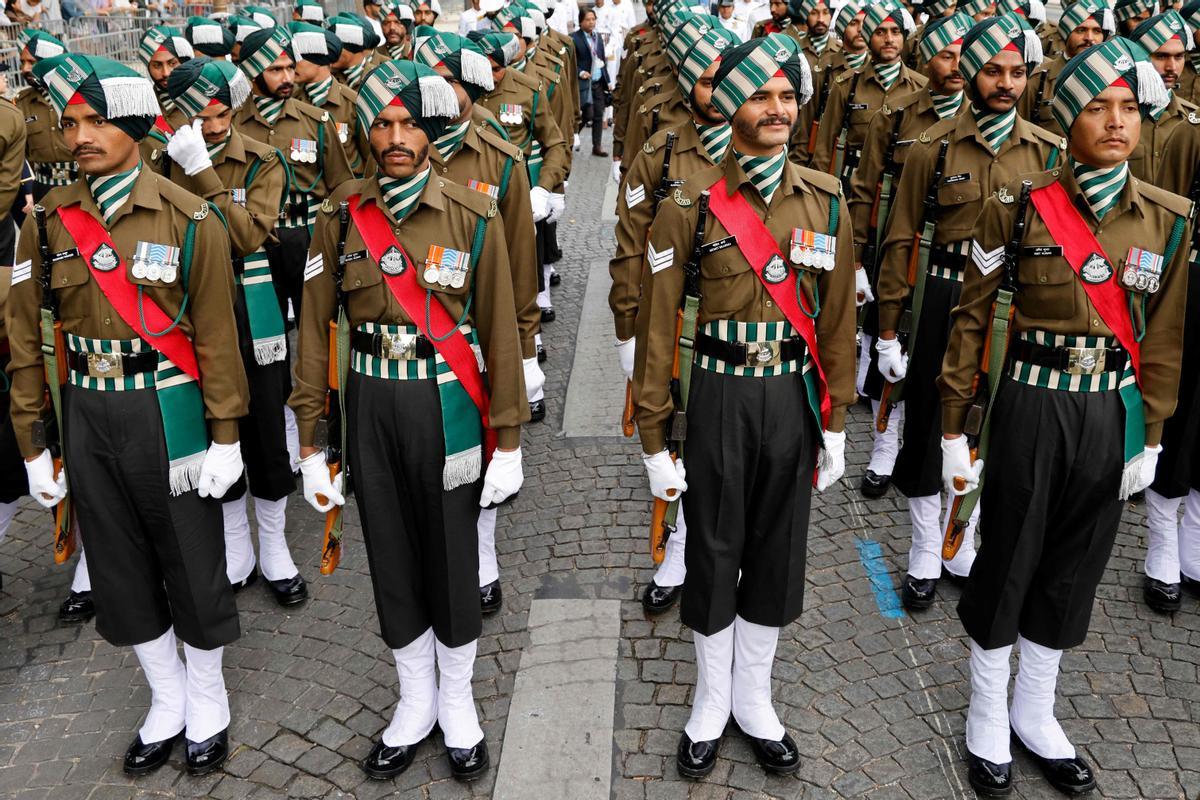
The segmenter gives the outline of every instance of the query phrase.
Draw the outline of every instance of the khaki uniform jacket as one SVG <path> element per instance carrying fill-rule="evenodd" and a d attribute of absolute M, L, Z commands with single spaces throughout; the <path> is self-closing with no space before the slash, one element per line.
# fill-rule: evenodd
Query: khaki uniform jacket
<path fill-rule="evenodd" d="M 229 239 L 221 222 L 204 201 L 144 167 L 128 199 L 116 212 L 106 228 L 124 261 L 127 281 L 144 288 L 145 296 L 173 319 L 187 300 L 177 326 L 194 344 L 201 376 L 201 390 L 213 441 L 226 444 L 238 441 L 238 419 L 248 414 L 249 393 L 241 359 L 236 357 L 238 341 L 233 308 L 234 288 Z M 45 376 L 41 346 L 39 307 L 41 299 L 38 235 L 32 214 L 21 229 L 17 263 L 32 261 L 32 276 L 11 287 L 7 318 L 12 358 L 10 366 L 12 422 L 21 454 L 28 458 L 39 454 L 31 439 L 31 429 L 43 405 Z M 78 254 L 55 262 L 50 272 L 64 334 L 103 339 L 135 339 L 140 333 L 126 325 L 95 282 L 89 267 Z M 182 268 L 173 283 L 135 278 L 130 270 L 137 243 L 143 241 L 182 248 L 189 223 L 195 222 L 195 237 L 188 287 L 182 287 Z M 75 250 L 75 244 L 53 209 L 78 204 L 99 221 L 102 217 L 83 180 L 52 190 L 44 199 L 50 250 L 55 254 Z"/>
<path fill-rule="evenodd" d="M 971 112 L 938 123 L 920 135 L 918 145 L 910 152 L 894 199 L 880 258 L 876 293 L 880 331 L 896 330 L 910 288 L 908 282 L 908 265 L 915 236 L 921 232 L 924 200 L 934 173 L 941 139 L 949 139 L 942 180 L 937 190 L 938 215 L 933 244 L 944 245 L 972 239 L 976 222 L 985 200 L 1019 175 L 1045 169 L 1052 156 L 1059 163 L 1065 161 L 1064 143 L 1060 138 L 1017 117 L 1012 131 L 995 156 L 987 145 Z"/>
<path fill-rule="evenodd" d="M 333 117 L 326 111 L 293 99 L 286 101 L 274 125 L 269 125 L 261 115 L 251 97 L 235 114 L 235 126 L 243 135 L 279 150 L 292 173 L 292 190 L 299 191 L 313 186 L 309 193 L 318 198 L 328 197 L 340 183 L 354 179 L 344 148 L 331 146 L 340 139 Z M 319 129 L 323 129 L 324 147 L 316 163 L 301 162 L 291 157 L 291 145 L 293 138 L 317 142 Z"/>
<path fill-rule="evenodd" d="M 643 146 L 653 135 L 659 131 L 674 127 L 692 119 L 692 113 L 685 104 L 677 84 L 672 80 L 673 87 L 659 92 L 648 98 L 631 117 L 626 133 L 625 145 L 632 156 L 641 150 Z"/>
<path fill-rule="evenodd" d="M 1145 322 L 1146 333 L 1140 344 L 1147 447 L 1160 443 L 1163 420 L 1171 416 L 1176 405 L 1187 286 L 1190 224 L 1172 261 L 1164 266 L 1160 290 L 1147 298 Z M 1025 176 L 1036 189 L 1059 180 L 1106 252 L 1118 274 L 1130 247 L 1141 247 L 1162 255 L 1177 216 L 1191 216 L 1192 203 L 1130 176 L 1117 205 L 1098 223 L 1086 203 L 1069 167 Z M 1018 265 L 1013 334 L 1034 330 L 1073 336 L 1112 336 L 1073 269 L 1060 255 L 1033 256 L 1022 253 Z M 990 334 L 991 309 L 1004 269 L 991 269 L 986 275 L 969 259 L 959 306 L 953 311 L 951 336 L 939 382 L 943 403 L 943 428 L 946 433 L 961 433 L 972 398 L 971 390 L 985 340 Z M 977 225 L 974 248 L 991 252 L 1009 242 L 1020 190 L 1020 180 L 1010 182 L 1003 201 L 989 198 Z M 1034 207 L 1029 203 L 1024 247 L 1057 245 Z M 1135 303 L 1135 324 L 1142 324 L 1140 304 Z"/>
<path fill-rule="evenodd" d="M 1189 60 L 1185 62 L 1184 68 L 1179 78 L 1178 84 L 1174 92 L 1175 96 L 1194 104 L 1200 105 L 1200 80 L 1197 80 L 1197 62 L 1200 58 L 1189 53 Z"/>
<path fill-rule="evenodd" d="M 7 216 L 22 190 L 21 179 L 27 143 L 27 134 L 22 113 L 14 104 L 6 100 L 0 100 L 0 216 Z M 10 262 L 0 266 L 11 266 Z"/>
<path fill-rule="evenodd" d="M 649 38 L 644 42 L 639 50 L 623 58 L 618 81 L 618 92 L 614 93 L 613 137 L 614 157 L 619 158 L 623 156 L 625 133 L 633 113 L 642 101 L 638 95 L 646 93 L 641 91 L 654 77 L 670 73 L 670 69 L 656 34 L 652 31 Z"/>
<path fill-rule="evenodd" d="M 1067 63 L 1065 52 L 1053 58 L 1049 58 L 1031 72 L 1024 92 L 1018 100 L 1018 112 L 1021 117 L 1036 125 L 1064 137 L 1065 135 L 1051 112 L 1051 103 L 1057 78 Z"/>
<path fill-rule="evenodd" d="M 541 82 L 557 125 L 564 138 L 566 159 L 566 173 L 569 177 L 573 159 L 571 141 L 575 130 L 574 114 L 570 105 L 570 94 L 564 89 L 563 82 L 553 66 L 540 66 L 536 62 L 527 64 L 524 74 Z M 562 191 L 561 184 L 557 184 L 555 191 Z"/>
<path fill-rule="evenodd" d="M 323 105 L 317 106 L 312 103 L 306 91 L 299 87 L 292 97 L 297 100 L 329 113 L 335 124 L 339 140 L 345 150 L 348 163 L 355 177 L 363 177 L 368 161 L 360 150 L 355 134 L 355 102 L 358 94 L 342 82 L 335 80 L 331 85 Z"/>
<path fill-rule="evenodd" d="M 730 151 L 723 163 L 697 173 L 663 203 L 651 227 L 649 241 L 655 252 L 670 259 L 664 266 L 648 268 L 637 320 L 637 346 L 633 384 L 637 420 L 644 453 L 660 453 L 665 447 L 664 428 L 674 408 L 669 389 L 675 347 L 676 313 L 681 306 L 684 283 L 683 266 L 690 256 L 697 219 L 696 197 L 722 177 L 745 195 L 786 255 L 794 228 L 828 233 L 831 202 L 841 194 L 836 179 L 786 162 L 781 183 L 767 208 Z M 800 284 L 811 309 L 815 286 L 819 288 L 821 310 L 815 324 L 822 365 L 828 381 L 832 408 L 828 430 L 842 431 L 847 406 L 855 400 L 855 297 L 850 224 L 847 214 L 839 212 L 835 269 L 816 273 L 805 270 Z M 722 248 L 701 261 L 699 327 L 712 320 L 779 321 L 786 319 L 737 246 Z M 710 243 L 730 237 L 731 233 L 710 212 L 703 241 Z"/>
<path fill-rule="evenodd" d="M 797 121 L 790 143 L 789 158 L 801 165 L 810 165 L 811 159 L 808 149 L 810 136 L 816 141 L 813 129 L 813 124 L 817 117 L 821 94 L 824 89 L 827 98 L 832 94 L 835 79 L 847 69 L 844 51 L 840 45 L 835 49 L 833 40 L 819 57 L 814 56 L 810 50 L 802 50 L 809 61 L 813 74 L 813 96 L 810 102 L 798 110 Z"/>
<path fill-rule="evenodd" d="M 505 129 L 510 140 L 528 158 L 534 138 L 542 144 L 543 163 L 539 174 L 538 185 L 552 192 L 566 179 L 569 166 L 569 146 L 552 112 L 551 103 L 541 82 L 509 67 L 497 86 L 489 93 L 478 98 L 477 103 L 491 113 Z M 521 122 L 511 123 L 501 118 L 500 107 L 505 104 L 521 106 Z"/>
<path fill-rule="evenodd" d="M 861 149 L 871 117 L 885 102 L 911 93 L 925 86 L 928 81 L 925 77 L 903 65 L 899 75 L 890 89 L 885 89 L 869 61 L 856 71 L 846 71 L 835 79 L 820 125 L 816 147 L 811 164 L 814 169 L 825 172 L 831 170 L 836 142 L 843 126 L 848 126 L 847 151 Z"/>
<path fill-rule="evenodd" d="M 1185 196 L 1191 191 L 1193 178 L 1200 165 L 1200 112 L 1193 105 L 1174 96 L 1157 122 L 1147 116 L 1142 121 L 1140 139 L 1128 161 L 1131 174 L 1162 189 Z"/>
<path fill-rule="evenodd" d="M 1048 60 L 1060 54 L 1065 48 L 1065 36 L 1061 34 L 1056 23 L 1047 21 L 1037 26 L 1036 32 L 1040 38 L 1044 59 Z M 1068 31 L 1065 35 L 1069 35 L 1072 31 Z"/>
<path fill-rule="evenodd" d="M 488 216 L 496 214 L 493 201 L 479 193 L 430 175 L 416 207 L 401 226 L 396 223 L 383 199 L 377 178 L 361 179 L 345 183 L 322 205 L 315 227 L 306 270 L 293 393 L 288 401 L 296 416 L 301 446 L 313 446 L 315 425 L 323 413 L 328 383 L 329 322 L 336 319 L 335 279 L 340 201 L 361 193 L 364 202 L 373 200 L 388 218 L 397 239 L 410 258 L 418 284 L 443 305 L 454 320 L 462 317 L 468 298 L 472 299 L 467 320 L 477 332 L 486 366 L 490 398 L 490 419 L 502 449 L 519 447 L 521 424 L 529 419 L 504 231 L 499 221 Z M 343 286 L 347 293 L 347 313 L 351 329 L 365 322 L 400 325 L 415 324 L 392 294 L 377 263 L 369 256 L 357 227 L 351 222 L 345 244 L 346 255 L 361 254 L 346 264 Z M 442 246 L 470 253 L 477 222 L 482 217 L 488 220 L 482 253 L 461 289 L 424 283 L 423 262 L 431 246 Z"/>
<path fill-rule="evenodd" d="M 641 284 L 645 277 L 645 246 L 656 207 L 655 195 L 661 181 L 666 139 L 671 132 L 677 135 L 668 167 L 668 185 L 662 188 L 666 193 L 663 203 L 669 202 L 673 190 L 694 174 L 713 166 L 700 140 L 694 121 L 690 119 L 680 124 L 661 130 L 649 139 L 636 156 L 632 156 L 624 185 L 617 198 L 616 251 L 609 268 L 612 284 L 609 295 L 609 304 L 613 314 L 617 340 L 625 341 L 634 336 Z"/>
<path fill-rule="evenodd" d="M 832 63 L 831 56 L 841 51 L 842 46 L 831 34 L 823 51 L 818 54 L 811 38 L 807 36 L 802 37 L 798 39 L 801 47 L 801 51 L 808 62 L 810 69 L 816 70 L 824 58 L 828 63 Z"/>
<path fill-rule="evenodd" d="M 790 19 L 785 18 L 785 22 L 782 26 L 772 18 L 768 17 L 755 23 L 752 32 L 752 38 L 759 38 L 774 33 L 780 33 L 791 36 L 799 43 L 804 37 L 796 27 L 792 24 Z"/>
<path fill-rule="evenodd" d="M 38 164 L 57 162 L 73 162 L 74 158 L 65 141 L 57 113 L 37 88 L 27 87 L 18 94 L 14 102 L 24 117 L 26 132 L 26 157 L 32 167 Z"/>
<path fill-rule="evenodd" d="M 552 28 L 548 27 L 542 37 L 542 43 L 539 47 L 539 53 L 543 47 L 550 49 L 564 64 L 564 73 L 574 78 L 565 82 L 565 89 L 569 94 L 568 106 L 574 110 L 572 131 L 579 129 L 582 118 L 582 111 L 577 77 L 579 72 L 576 53 L 572 39 Z M 610 81 L 615 81 L 617 76 L 610 76 Z"/>

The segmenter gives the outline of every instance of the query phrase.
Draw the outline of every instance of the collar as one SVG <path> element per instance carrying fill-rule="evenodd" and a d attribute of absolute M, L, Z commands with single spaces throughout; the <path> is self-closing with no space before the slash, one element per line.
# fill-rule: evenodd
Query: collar
<path fill-rule="evenodd" d="M 733 187 L 737 189 L 747 189 L 750 195 L 761 198 L 749 177 L 743 171 L 734 154 L 734 146 L 731 140 L 723 162 L 719 167 L 722 171 L 725 178 L 727 187 Z M 780 184 L 774 196 L 786 196 L 796 193 L 813 194 L 813 189 L 801 176 L 801 168 L 786 157 Z"/>
<path fill-rule="evenodd" d="M 255 100 L 256 95 L 252 95 L 247 100 L 243 107 L 247 107 L 251 109 L 251 117 L 257 120 L 266 127 L 277 127 L 281 118 L 285 117 L 291 117 L 295 119 L 301 119 L 300 113 L 296 110 L 294 98 L 289 97 L 285 100 L 281 109 L 279 118 L 273 125 L 269 124 L 262 115 Z"/>
<path fill-rule="evenodd" d="M 445 210 L 445 202 L 443 189 L 444 181 L 431 172 L 418 200 L 417 206 L 426 205 L 440 212 Z M 393 216 L 383 196 L 382 188 L 378 179 L 372 176 L 363 181 L 361 197 L 363 201 L 372 200 L 383 212 L 393 227 L 400 225 Z M 406 219 L 410 220 L 418 213 L 418 209 L 414 209 Z"/>
<path fill-rule="evenodd" d="M 953 141 L 958 142 L 971 137 L 990 154 L 990 146 L 980 130 L 974 115 L 968 107 L 967 113 L 961 113 L 956 117 L 957 121 L 953 136 Z M 1025 141 L 1036 141 L 1037 137 L 1032 132 L 1032 126 L 1018 113 L 1015 119 L 1013 128 L 1008 138 L 1001 146 L 1001 151 L 1006 151 L 1020 142 Z M 963 102 L 969 105 L 970 97 L 964 97 Z"/>
<path fill-rule="evenodd" d="M 106 227 L 111 230 L 112 226 L 135 206 L 157 211 L 163 208 L 162 200 L 158 187 L 158 176 L 143 163 L 140 173 L 133 185 L 128 200 L 116 210 Z M 61 205 L 70 205 L 72 201 L 79 202 L 82 208 L 103 223 L 103 216 L 92 195 L 86 179 L 82 178 L 69 187 L 75 196 Z"/>
<path fill-rule="evenodd" d="M 1117 204 L 1105 217 L 1100 224 L 1105 225 L 1133 208 L 1141 218 L 1145 217 L 1144 202 L 1139 189 L 1140 182 L 1131 171 L 1120 194 Z M 1088 220 L 1095 222 L 1095 217 L 1087 200 L 1077 182 L 1069 163 L 1053 171 L 1080 213 Z M 1022 121 L 1018 115 L 1018 122 Z"/>
<path fill-rule="evenodd" d="M 235 127 L 231 129 L 229 137 L 224 148 L 218 156 L 213 165 L 214 167 L 228 160 L 233 160 L 241 163 L 245 163 L 247 159 L 244 139 L 238 130 Z"/>

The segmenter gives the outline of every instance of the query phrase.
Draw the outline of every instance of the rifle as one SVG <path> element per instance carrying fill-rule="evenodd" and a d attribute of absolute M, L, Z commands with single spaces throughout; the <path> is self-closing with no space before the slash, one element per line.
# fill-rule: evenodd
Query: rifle
<path fill-rule="evenodd" d="M 699 288 L 700 265 L 709 205 L 709 192 L 704 190 L 697 201 L 698 218 L 693 237 L 693 244 L 688 260 L 683 267 L 685 278 L 683 301 L 676 318 L 676 346 L 674 352 L 670 388 L 675 407 L 667 436 L 668 450 L 673 461 L 682 456 L 687 430 L 686 408 L 689 393 L 693 354 L 701 295 Z M 665 556 L 666 542 L 676 529 L 680 495 L 669 501 L 654 498 L 650 535 L 651 555 L 655 564 L 661 564 Z"/>
<path fill-rule="evenodd" d="M 810 126 L 806 148 L 808 153 L 811 157 L 815 151 L 820 122 L 826 107 L 831 87 L 832 68 L 827 66 L 823 75 L 814 116 Z"/>
<path fill-rule="evenodd" d="M 877 280 L 877 264 L 880 244 L 890 212 L 890 208 L 896 172 L 895 153 L 898 144 L 900 128 L 903 117 L 900 112 L 895 112 L 887 146 L 883 161 L 883 170 L 876 186 L 867 235 L 863 248 L 862 262 L 872 283 Z"/>
<path fill-rule="evenodd" d="M 841 180 L 846 158 L 848 142 L 848 131 L 850 124 L 850 116 L 859 78 L 862 73 L 856 72 L 852 78 L 847 94 L 843 109 L 841 128 L 835 143 L 833 155 L 831 159 L 831 174 Z"/>
<path fill-rule="evenodd" d="M 349 328 L 346 310 L 346 295 L 343 285 L 345 269 L 345 243 L 348 231 L 350 215 L 347 201 L 341 201 L 339 211 L 339 232 L 337 244 L 337 260 L 334 271 L 337 312 L 337 319 L 329 323 L 328 389 L 326 397 L 325 418 L 322 422 L 326 432 L 326 460 L 332 481 L 341 470 L 343 477 L 343 496 L 349 495 L 348 460 L 344 458 L 346 424 L 343 380 L 349 360 Z M 332 575 L 340 561 L 343 527 L 342 506 L 335 506 L 326 512 L 320 571 L 322 575 Z M 319 495 L 317 500 L 328 500 Z"/>
<path fill-rule="evenodd" d="M 996 299 L 993 304 L 991 330 L 981 355 L 980 367 L 973 380 L 973 393 L 975 397 L 964 424 L 964 432 L 971 444 L 970 457 L 972 462 L 986 455 L 989 443 L 990 413 L 1007 356 L 1007 346 L 1014 310 L 1012 302 L 1016 289 L 1020 252 L 1027 226 L 1026 218 L 1032 190 L 1032 181 L 1023 181 L 1010 239 L 1006 244 L 1002 260 L 1003 272 Z M 966 527 L 982 492 L 982 476 L 979 485 L 971 493 L 956 496 L 952 504 L 942 546 L 942 559 L 951 560 L 963 544 Z M 956 492 L 965 489 L 965 479 L 955 475 L 953 482 Z"/>

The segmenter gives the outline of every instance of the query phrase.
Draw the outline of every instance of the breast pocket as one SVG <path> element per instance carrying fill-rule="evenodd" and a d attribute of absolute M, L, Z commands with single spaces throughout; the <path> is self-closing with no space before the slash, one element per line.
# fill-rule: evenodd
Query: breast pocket
<path fill-rule="evenodd" d="M 364 251 L 361 257 L 347 262 L 343 279 L 343 289 L 347 292 L 355 292 L 378 285 L 382 279 L 382 273 L 379 267 L 369 258 Z"/>
<path fill-rule="evenodd" d="M 975 177 L 966 172 L 967 177 L 955 182 L 945 183 L 938 188 L 938 202 L 940 209 L 938 217 L 938 240 L 944 242 L 953 242 L 969 238 L 973 235 L 974 225 L 978 215 L 982 194 L 981 185 Z"/>
<path fill-rule="evenodd" d="M 1069 319 L 1075 315 L 1075 291 L 1074 284 L 1077 279 L 1075 273 L 1061 256 L 1036 256 L 1022 255 L 1018 267 L 1018 279 L 1020 286 L 1016 296 L 1017 305 L 1025 316 L 1037 319 Z"/>
<path fill-rule="evenodd" d="M 75 257 L 55 262 L 51 268 L 51 276 L 50 285 L 52 289 L 67 289 L 84 285 L 90 280 L 90 272 L 81 257 Z M 32 266 L 32 278 L 36 281 L 41 279 L 41 266 L 35 262 Z"/>
<path fill-rule="evenodd" d="M 702 257 L 701 263 L 701 290 L 707 315 L 713 318 L 728 318 L 736 311 L 749 305 L 752 300 L 753 286 L 757 279 L 752 273 L 751 267 L 735 244 Z"/>

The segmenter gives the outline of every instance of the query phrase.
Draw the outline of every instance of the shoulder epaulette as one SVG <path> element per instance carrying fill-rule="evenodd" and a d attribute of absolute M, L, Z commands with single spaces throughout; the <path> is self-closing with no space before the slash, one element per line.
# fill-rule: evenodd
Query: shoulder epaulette
<path fill-rule="evenodd" d="M 483 217 L 491 217 L 496 215 L 496 203 L 490 196 L 449 181 L 439 180 L 439 187 L 445 196 L 464 206 L 477 215 Z"/>
<path fill-rule="evenodd" d="M 1195 206 L 1191 200 L 1163 189 L 1147 182 L 1134 178 L 1135 186 L 1143 197 L 1173 213 L 1190 219 Z"/>
<path fill-rule="evenodd" d="M 800 175 L 808 184 L 825 192 L 832 195 L 836 195 L 840 192 L 842 187 L 840 179 L 827 173 L 803 167 L 799 168 Z"/>

